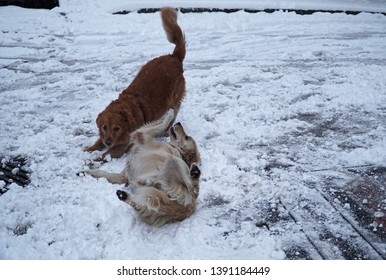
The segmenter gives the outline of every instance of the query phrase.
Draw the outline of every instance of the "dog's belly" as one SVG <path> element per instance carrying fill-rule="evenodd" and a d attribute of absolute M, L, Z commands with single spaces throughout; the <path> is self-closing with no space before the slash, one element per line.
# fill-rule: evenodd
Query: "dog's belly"
<path fill-rule="evenodd" d="M 165 165 L 167 158 L 172 155 L 164 151 L 160 150 L 151 152 L 153 151 L 144 150 L 144 151 L 139 152 L 132 156 L 130 158 L 127 162 L 126 167 L 126 174 L 130 182 L 137 180 L 142 179 L 146 177 L 157 177 Z"/>

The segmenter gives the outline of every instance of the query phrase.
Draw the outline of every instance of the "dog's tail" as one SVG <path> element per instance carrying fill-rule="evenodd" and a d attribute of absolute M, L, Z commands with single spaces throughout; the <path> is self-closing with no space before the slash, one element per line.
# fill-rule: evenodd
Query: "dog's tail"
<path fill-rule="evenodd" d="M 168 41 L 176 45 L 172 55 L 178 58 L 182 62 L 185 57 L 186 52 L 185 43 L 185 37 L 182 31 L 177 22 L 177 12 L 171 8 L 167 7 L 162 9 L 161 10 L 161 16 L 163 24 L 164 29 L 166 33 Z"/>

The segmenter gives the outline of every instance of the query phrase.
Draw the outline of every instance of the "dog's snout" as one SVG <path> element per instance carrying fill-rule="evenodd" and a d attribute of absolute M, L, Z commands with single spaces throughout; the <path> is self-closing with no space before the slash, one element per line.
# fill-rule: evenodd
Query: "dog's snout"
<path fill-rule="evenodd" d="M 121 201 L 125 201 L 127 198 L 127 193 L 123 191 L 119 190 L 118 189 L 116 193 L 118 197 Z"/>
<path fill-rule="evenodd" d="M 200 177 L 201 173 L 201 172 L 197 165 L 196 164 L 192 164 L 190 171 L 190 176 L 194 179 L 198 179 Z"/>
<path fill-rule="evenodd" d="M 169 131 L 170 135 L 175 138 L 177 138 L 177 136 L 175 132 L 174 127 L 171 127 Z"/>
<path fill-rule="evenodd" d="M 178 122 L 174 125 L 177 126 L 181 126 L 181 124 L 182 123 Z"/>
<path fill-rule="evenodd" d="M 111 146 L 112 144 L 112 140 L 113 139 L 109 138 L 104 141 L 106 146 Z"/>

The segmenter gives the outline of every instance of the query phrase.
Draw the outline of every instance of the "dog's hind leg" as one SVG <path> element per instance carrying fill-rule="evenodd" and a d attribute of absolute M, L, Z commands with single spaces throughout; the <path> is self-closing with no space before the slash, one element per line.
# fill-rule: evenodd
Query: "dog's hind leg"
<path fill-rule="evenodd" d="M 189 168 L 182 159 L 173 156 L 169 156 L 165 163 L 164 167 L 160 171 L 158 178 L 158 181 L 162 182 L 158 187 L 164 191 L 171 199 L 175 199 L 183 205 L 191 204 L 193 188 L 192 180 L 189 174 Z"/>
<path fill-rule="evenodd" d="M 106 178 L 108 182 L 112 183 L 113 184 L 128 184 L 128 180 L 126 176 L 124 171 L 123 171 L 120 173 L 110 173 L 102 170 L 98 170 L 96 169 L 94 170 L 87 170 L 79 172 L 79 174 L 83 173 L 85 174 L 89 174 L 95 178 Z"/>

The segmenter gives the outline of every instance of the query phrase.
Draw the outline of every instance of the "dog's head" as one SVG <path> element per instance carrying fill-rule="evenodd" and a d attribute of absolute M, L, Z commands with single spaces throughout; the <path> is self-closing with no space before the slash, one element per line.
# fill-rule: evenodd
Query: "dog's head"
<path fill-rule="evenodd" d="M 199 163 L 200 161 L 200 156 L 197 145 L 194 139 L 186 134 L 183 127 L 180 122 L 175 124 L 175 125 L 171 127 L 169 133 L 171 141 L 179 150 L 184 160 L 187 164 L 189 167 L 193 163 Z"/>
<path fill-rule="evenodd" d="M 124 112 L 120 113 L 111 113 L 107 111 L 103 111 L 105 112 L 100 113 L 96 121 L 99 130 L 99 134 L 101 139 L 105 146 L 110 148 L 117 144 L 124 141 L 129 134 L 133 130 L 130 126 L 130 123 L 128 119 L 125 115 Z"/>

